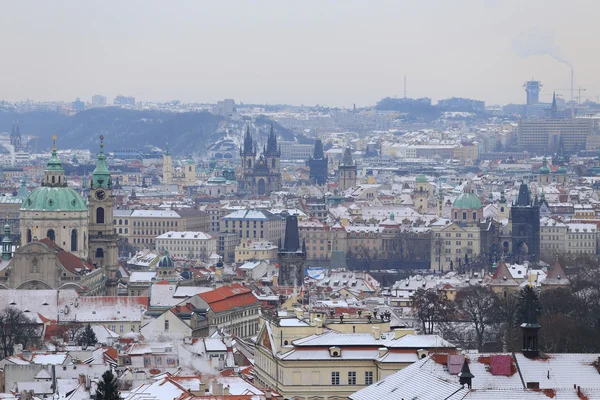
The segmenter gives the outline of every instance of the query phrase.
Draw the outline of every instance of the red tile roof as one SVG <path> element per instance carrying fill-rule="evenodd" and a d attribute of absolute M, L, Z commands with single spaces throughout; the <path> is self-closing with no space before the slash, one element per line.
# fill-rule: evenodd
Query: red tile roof
<path fill-rule="evenodd" d="M 234 284 L 230 286 L 226 286 L 207 292 L 199 294 L 198 296 L 208 303 L 211 309 L 216 313 L 228 310 L 236 307 L 240 307 L 260 302 L 258 300 L 250 290 L 238 284 Z"/>
<path fill-rule="evenodd" d="M 81 259 L 78 257 L 66 251 L 59 246 L 54 242 L 48 238 L 44 238 L 38 241 L 50 249 L 58 252 L 58 259 L 61 265 L 70 272 L 77 275 L 80 271 L 76 271 L 79 269 L 80 270 L 88 269 L 86 270 L 94 270 L 94 266 L 86 260 Z"/>

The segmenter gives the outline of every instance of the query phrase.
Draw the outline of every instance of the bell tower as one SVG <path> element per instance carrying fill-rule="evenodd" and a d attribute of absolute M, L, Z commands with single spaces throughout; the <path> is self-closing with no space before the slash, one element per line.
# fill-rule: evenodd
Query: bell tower
<path fill-rule="evenodd" d="M 100 136 L 100 151 L 98 155 L 96 167 L 93 172 L 90 184 L 90 193 L 88 198 L 89 208 L 89 256 L 91 261 L 96 267 L 105 269 L 107 291 L 107 295 L 116 295 L 117 284 L 118 280 L 116 274 L 118 267 L 118 235 L 116 234 L 113 222 L 114 206 L 114 197 L 112 191 L 113 187 L 111 175 L 106 164 L 106 158 L 104 151 L 103 136 Z"/>

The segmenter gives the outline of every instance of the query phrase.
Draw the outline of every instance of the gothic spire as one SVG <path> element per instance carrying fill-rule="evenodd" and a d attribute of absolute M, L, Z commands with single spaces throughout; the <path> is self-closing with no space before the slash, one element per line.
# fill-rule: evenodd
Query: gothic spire
<path fill-rule="evenodd" d="M 245 137 L 244 136 L 243 154 L 246 154 L 250 155 L 255 154 L 255 152 L 253 146 L 253 140 L 250 131 L 249 125 L 247 125 Z"/>
<path fill-rule="evenodd" d="M 271 124 L 270 131 L 267 143 L 266 154 L 270 154 L 277 153 L 278 151 L 277 140 L 276 136 L 274 132 L 273 125 L 272 126 Z"/>
<path fill-rule="evenodd" d="M 324 154 L 322 141 L 319 139 L 317 139 L 315 143 L 313 158 L 319 160 L 324 158 Z"/>
<path fill-rule="evenodd" d="M 554 91 L 553 95 L 553 99 L 551 109 L 551 118 L 557 118 L 557 113 L 558 109 L 557 108 L 556 98 L 556 94 Z"/>

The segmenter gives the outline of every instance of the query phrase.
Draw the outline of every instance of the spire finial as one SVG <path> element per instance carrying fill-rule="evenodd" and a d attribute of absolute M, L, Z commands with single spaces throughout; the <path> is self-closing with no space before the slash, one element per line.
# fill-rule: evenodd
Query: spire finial
<path fill-rule="evenodd" d="M 55 152 L 56 150 L 56 145 L 57 135 L 55 134 L 52 135 L 53 144 L 52 151 Z"/>

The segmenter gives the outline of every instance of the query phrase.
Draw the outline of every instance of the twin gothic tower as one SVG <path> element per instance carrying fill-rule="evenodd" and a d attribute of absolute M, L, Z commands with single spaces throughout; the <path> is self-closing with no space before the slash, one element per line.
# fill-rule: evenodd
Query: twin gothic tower
<path fill-rule="evenodd" d="M 257 160 L 257 146 L 251 136 L 249 127 L 247 127 L 243 147 L 240 152 L 240 156 L 242 165 L 242 175 L 239 181 L 239 192 L 244 192 L 262 196 L 263 195 L 268 195 L 272 192 L 281 190 L 282 184 L 282 178 L 280 170 L 280 165 L 281 151 L 277 143 L 277 139 L 272 127 L 265 147 L 262 153 Z"/>

